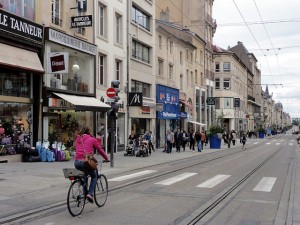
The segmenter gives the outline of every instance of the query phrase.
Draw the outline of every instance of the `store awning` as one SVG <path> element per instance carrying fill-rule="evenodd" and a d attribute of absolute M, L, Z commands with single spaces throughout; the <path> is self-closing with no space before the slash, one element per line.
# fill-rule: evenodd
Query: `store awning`
<path fill-rule="evenodd" d="M 70 103 L 74 106 L 75 110 L 80 111 L 100 111 L 104 112 L 108 111 L 111 107 L 110 105 L 104 103 L 97 99 L 93 97 L 81 96 L 64 94 L 60 93 L 52 93 L 54 94 L 61 98 Z"/>
<path fill-rule="evenodd" d="M 38 73 L 44 73 L 44 70 L 39 58 L 36 52 L 29 51 L 24 49 L 18 48 L 8 45 L 0 43 L 0 65 L 15 67 L 15 68 L 29 70 Z"/>
<path fill-rule="evenodd" d="M 193 106 L 186 101 L 187 100 L 180 99 L 179 101 L 187 106 L 190 111 L 194 110 L 193 109 Z"/>
<path fill-rule="evenodd" d="M 187 122 L 191 123 L 202 126 L 206 126 L 207 125 L 199 122 L 193 121 L 189 121 Z"/>

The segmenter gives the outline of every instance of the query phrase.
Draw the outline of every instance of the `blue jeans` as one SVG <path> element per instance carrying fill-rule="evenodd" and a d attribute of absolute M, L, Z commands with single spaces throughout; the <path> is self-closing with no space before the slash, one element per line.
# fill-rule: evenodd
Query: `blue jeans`
<path fill-rule="evenodd" d="M 94 190 L 96 186 L 97 180 L 97 175 L 96 170 L 89 170 L 84 167 L 83 162 L 84 161 L 76 160 L 74 163 L 75 168 L 79 170 L 84 172 L 85 176 L 85 182 L 87 185 L 87 176 L 90 175 L 91 179 L 91 180 L 88 192 L 92 197 L 94 194 Z"/>

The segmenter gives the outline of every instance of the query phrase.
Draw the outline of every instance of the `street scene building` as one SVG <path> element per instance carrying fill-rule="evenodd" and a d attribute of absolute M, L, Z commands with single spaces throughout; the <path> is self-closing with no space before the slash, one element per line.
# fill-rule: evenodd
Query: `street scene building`
<path fill-rule="evenodd" d="M 20 4 L 15 1 L 1 0 L 0 17 L 0 87 L 0 127 L 3 131 L 1 136 L 13 140 L 7 141 L 15 147 L 20 141 L 34 147 L 37 142 L 46 142 L 54 146 L 68 145 L 71 149 L 80 127 L 84 125 L 90 126 L 94 135 L 103 129 L 102 144 L 106 152 L 111 151 L 108 139 L 111 129 L 111 119 L 106 113 L 114 99 L 108 96 L 107 91 L 114 81 L 119 81 L 114 93 L 120 98 L 117 102 L 116 141 L 115 153 L 124 151 L 129 134 L 133 131 L 140 136 L 149 130 L 154 134 L 156 147 L 163 147 L 166 142 L 166 134 L 169 129 L 179 129 L 188 132 L 199 130 L 207 131 L 215 122 L 216 117 L 222 115 L 222 126 L 227 131 L 255 131 L 260 127 L 272 130 L 282 130 L 291 123 L 289 114 L 284 112 L 284 106 L 279 102 L 275 103 L 267 89 L 263 92 L 261 84 L 261 74 L 256 57 L 239 40 L 236 46 L 225 48 L 213 45 L 213 37 L 218 25 L 212 17 L 213 0 L 180 0 L 172 4 L 168 1 L 134 0 L 124 1 L 94 1 L 80 0 L 67 2 L 62 0 L 46 1 L 24 1 Z M 22 136 L 18 142 L 12 138 L 17 136 Z"/>

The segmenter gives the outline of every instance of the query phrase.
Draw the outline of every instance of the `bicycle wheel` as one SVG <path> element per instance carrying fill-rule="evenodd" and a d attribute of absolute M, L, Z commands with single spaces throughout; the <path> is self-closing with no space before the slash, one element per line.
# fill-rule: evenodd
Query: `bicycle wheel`
<path fill-rule="evenodd" d="M 101 173 L 98 177 L 97 182 L 94 193 L 94 196 L 95 204 L 99 207 L 103 206 L 106 202 L 108 194 L 108 184 L 106 176 L 102 174 Z"/>
<path fill-rule="evenodd" d="M 69 212 L 72 216 L 76 216 L 80 214 L 82 211 L 85 205 L 85 199 L 86 201 L 84 194 L 84 188 L 80 180 L 77 180 L 73 181 L 69 189 L 68 193 L 67 204 Z"/>

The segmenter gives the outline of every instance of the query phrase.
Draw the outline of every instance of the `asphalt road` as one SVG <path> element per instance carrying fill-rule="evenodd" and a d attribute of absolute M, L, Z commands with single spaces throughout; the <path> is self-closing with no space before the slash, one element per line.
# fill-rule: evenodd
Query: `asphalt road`
<path fill-rule="evenodd" d="M 52 168 L 53 172 L 36 168 L 36 173 L 32 174 L 32 178 L 43 177 L 38 184 L 28 181 L 29 176 L 24 176 L 24 180 L 19 181 L 18 186 L 20 194 L 18 198 L 16 184 L 11 184 L 11 196 L 2 196 L 1 205 L 5 207 L 6 214 L 1 212 L 2 217 L 13 211 L 20 212 L 27 208 L 45 207 L 45 210 L 15 222 L 15 224 L 93 224 L 114 225 L 129 224 L 133 225 L 182 224 L 242 225 L 293 224 L 300 224 L 299 209 L 300 178 L 296 171 L 300 169 L 299 162 L 299 147 L 293 135 L 279 135 L 271 138 L 249 140 L 246 149 L 242 150 L 240 144 L 233 148 L 214 151 L 206 148 L 202 153 L 188 151 L 180 153 L 172 153 L 170 157 L 158 150 L 151 157 L 138 159 L 133 157 L 126 158 L 126 161 L 117 163 L 115 168 L 106 167 L 103 171 L 109 178 L 110 193 L 106 205 L 100 209 L 89 203 L 83 211 L 81 216 L 73 218 L 69 214 L 64 203 L 69 183 L 58 174 L 56 178 L 57 183 L 53 183 L 56 169 Z M 22 170 L 19 168 L 16 173 L 20 180 Z M 46 209 L 48 205 L 56 206 L 51 209 Z M 30 191 L 23 191 L 30 186 Z M 58 200 L 63 204 L 58 206 Z M 135 163 L 135 167 L 129 163 Z"/>

